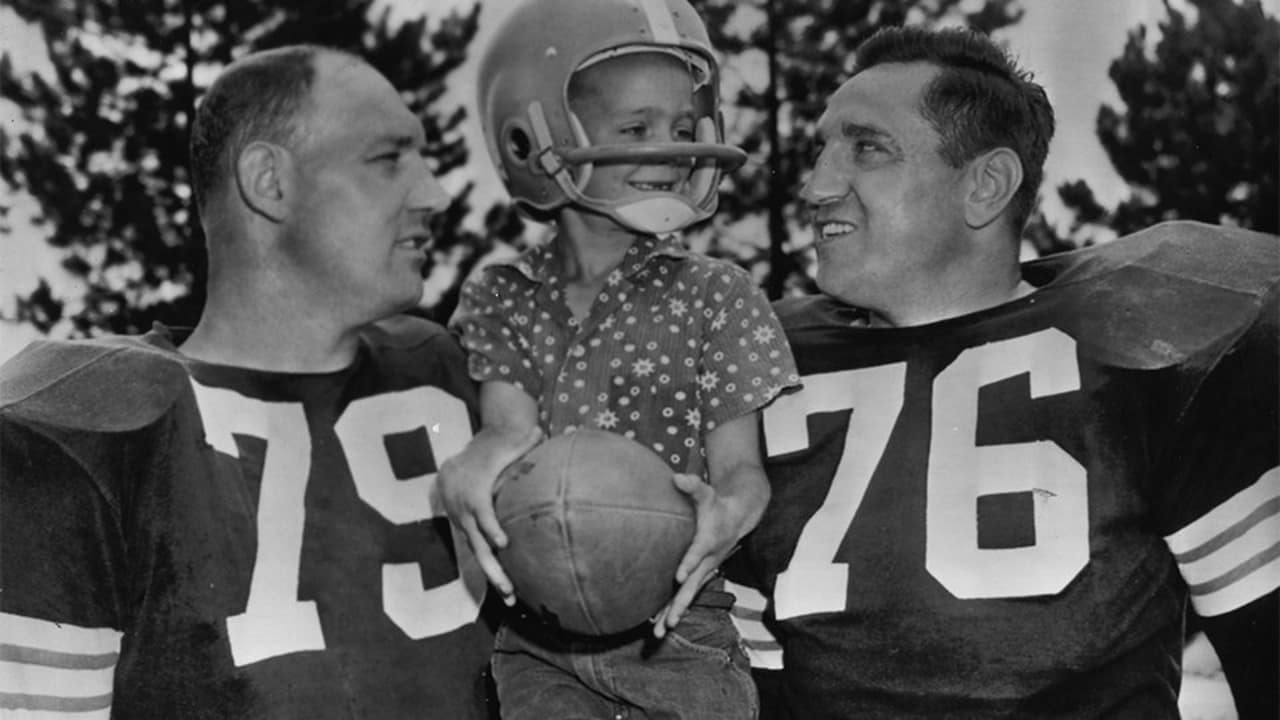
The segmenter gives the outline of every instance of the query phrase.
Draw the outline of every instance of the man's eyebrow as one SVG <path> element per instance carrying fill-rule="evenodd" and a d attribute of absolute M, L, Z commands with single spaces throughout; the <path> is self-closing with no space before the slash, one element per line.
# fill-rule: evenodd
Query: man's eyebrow
<path fill-rule="evenodd" d="M 399 150 L 403 150 L 412 148 L 425 147 L 425 141 L 418 138 L 411 134 L 405 133 L 395 132 L 393 133 L 387 133 L 374 137 L 369 144 L 372 148 L 382 148 L 384 147 Z"/>
<path fill-rule="evenodd" d="M 865 139 L 870 138 L 889 142 L 893 142 L 893 136 L 888 132 L 883 129 L 876 126 L 853 122 L 845 122 L 841 124 L 841 133 L 843 137 L 854 139 Z"/>
<path fill-rule="evenodd" d="M 819 141 L 825 142 L 829 141 L 834 137 L 857 140 L 870 138 L 889 142 L 893 142 L 892 134 L 880 127 L 852 121 L 833 122 L 829 123 L 823 122 L 821 118 L 817 124 L 815 136 Z"/>

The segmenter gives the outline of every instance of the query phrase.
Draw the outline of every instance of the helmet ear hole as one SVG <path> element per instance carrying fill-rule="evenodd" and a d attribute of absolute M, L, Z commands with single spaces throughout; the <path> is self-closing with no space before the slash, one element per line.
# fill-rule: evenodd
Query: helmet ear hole
<path fill-rule="evenodd" d="M 533 142 L 527 129 L 518 123 L 511 123 L 504 129 L 503 138 L 503 151 L 517 162 L 524 164 L 528 162 L 533 150 Z"/>

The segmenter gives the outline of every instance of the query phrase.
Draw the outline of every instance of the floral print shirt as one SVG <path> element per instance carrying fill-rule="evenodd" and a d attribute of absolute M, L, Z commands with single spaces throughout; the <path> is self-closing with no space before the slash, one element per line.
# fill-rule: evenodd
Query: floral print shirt
<path fill-rule="evenodd" d="M 678 472 L 704 472 L 703 436 L 721 424 L 764 407 L 781 392 L 800 383 L 782 328 L 764 294 L 739 266 L 687 251 L 675 238 L 638 237 L 600 291 L 584 319 L 574 318 L 567 302 L 556 241 L 528 251 L 512 262 L 492 265 L 465 285 L 452 324 L 468 351 L 470 373 L 476 381 L 507 381 L 537 400 L 542 429 L 549 436 L 589 427 L 617 432 L 651 448 Z"/>

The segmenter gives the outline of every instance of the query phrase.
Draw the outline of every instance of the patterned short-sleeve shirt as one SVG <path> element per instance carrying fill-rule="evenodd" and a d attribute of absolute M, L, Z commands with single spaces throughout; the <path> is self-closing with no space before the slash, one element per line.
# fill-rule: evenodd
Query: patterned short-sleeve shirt
<path fill-rule="evenodd" d="M 590 427 L 617 432 L 651 448 L 677 471 L 703 472 L 703 435 L 721 424 L 763 407 L 785 389 L 800 383 L 794 362 L 778 321 L 766 298 L 743 268 L 685 250 L 676 239 L 637 238 L 608 279 L 583 320 L 575 319 L 566 301 L 566 283 L 554 242 L 528 251 L 512 262 L 489 266 L 465 285 L 452 323 L 469 353 L 470 374 L 478 381 L 506 381 L 522 389 L 538 402 L 541 427 L 548 436 Z"/>

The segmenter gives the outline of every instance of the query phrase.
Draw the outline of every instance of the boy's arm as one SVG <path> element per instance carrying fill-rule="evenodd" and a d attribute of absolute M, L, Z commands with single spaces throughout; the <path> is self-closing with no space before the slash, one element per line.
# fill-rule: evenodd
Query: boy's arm
<path fill-rule="evenodd" d="M 481 384 L 480 395 L 481 429 L 461 452 L 445 461 L 440 468 L 439 477 L 441 495 L 450 519 L 462 531 L 487 577 L 508 606 L 514 603 L 514 587 L 495 556 L 494 549 L 505 547 L 508 540 L 497 519 L 493 503 L 494 486 L 498 475 L 506 466 L 530 450 L 541 439 L 536 401 L 514 385 L 497 380 Z"/>
<path fill-rule="evenodd" d="M 703 585 L 710 579 L 741 540 L 759 521 L 770 496 L 769 486 L 762 466 L 758 437 L 757 412 L 751 412 L 714 428 L 705 438 L 710 483 L 705 483 L 696 475 L 676 473 L 673 480 L 679 489 L 691 496 L 696 508 L 696 531 L 690 546 L 677 569 L 676 580 L 681 586 L 673 599 L 654 622 L 654 635 L 661 638 L 668 629 L 674 628 Z"/>

